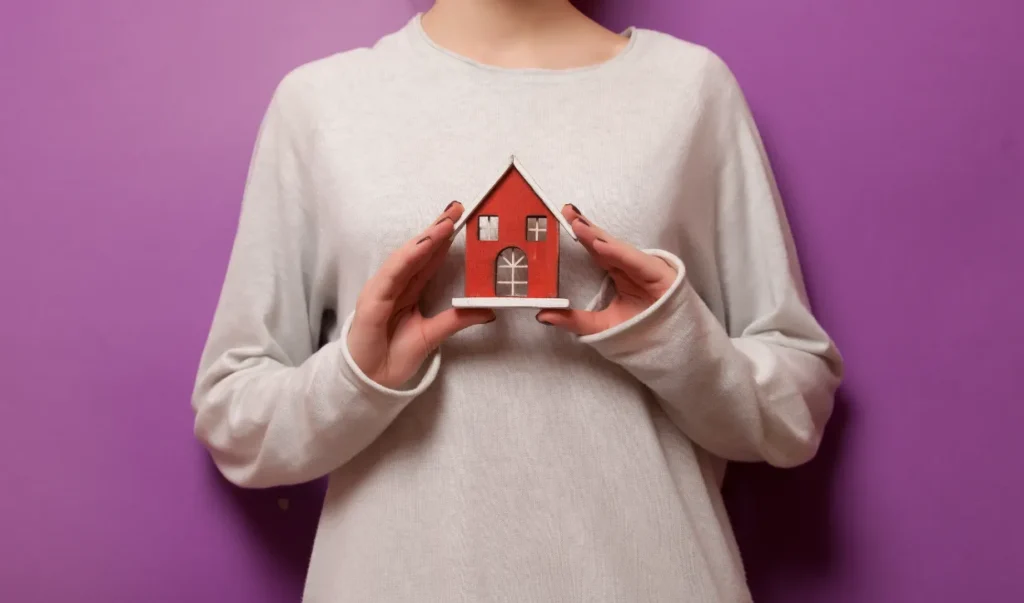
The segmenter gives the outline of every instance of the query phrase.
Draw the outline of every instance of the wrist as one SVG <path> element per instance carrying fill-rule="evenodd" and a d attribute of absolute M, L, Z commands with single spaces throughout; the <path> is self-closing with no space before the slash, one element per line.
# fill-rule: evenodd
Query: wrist
<path fill-rule="evenodd" d="M 386 377 L 373 378 L 377 371 L 367 371 L 358 363 L 353 355 L 353 350 L 359 350 L 362 343 L 362 349 L 370 354 L 382 353 L 382 359 L 378 362 L 369 363 L 379 366 L 386 365 L 387 344 L 380 345 L 366 344 L 367 340 L 358 329 L 354 328 L 354 312 L 345 321 L 340 338 L 343 361 L 343 368 L 350 380 L 367 392 L 376 395 L 382 394 L 391 397 L 407 397 L 417 395 L 429 387 L 438 374 L 440 366 L 440 353 L 436 351 L 426 358 L 426 362 L 418 363 L 418 370 L 413 372 L 408 379 L 399 383 L 393 383 Z M 403 387 L 418 375 L 422 375 L 407 388 Z"/>

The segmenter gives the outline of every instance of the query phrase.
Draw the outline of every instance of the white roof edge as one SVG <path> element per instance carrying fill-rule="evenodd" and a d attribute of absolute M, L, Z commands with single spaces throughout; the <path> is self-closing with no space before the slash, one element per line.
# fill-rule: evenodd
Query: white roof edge
<path fill-rule="evenodd" d="M 562 215 L 561 210 L 554 205 L 535 181 L 525 169 L 517 157 L 513 155 L 511 158 L 511 164 L 515 167 L 538 196 L 542 202 L 553 215 L 567 233 L 575 240 L 577 239 L 568 220 Z"/>
<path fill-rule="evenodd" d="M 453 234 L 458 233 L 471 216 L 494 189 L 508 171 L 515 164 L 515 156 L 510 156 L 507 163 L 503 166 L 500 172 L 493 179 L 486 190 L 470 203 L 464 207 L 464 211 L 460 218 L 455 224 Z"/>
<path fill-rule="evenodd" d="M 541 201 L 573 240 L 578 240 L 569 223 L 558 208 L 553 204 L 515 155 L 511 155 L 499 174 L 495 178 L 486 191 L 485 191 L 470 204 L 466 206 L 460 219 L 455 223 L 453 235 L 460 231 L 480 205 L 490 194 L 505 175 L 511 168 L 515 168 L 522 176 Z"/>

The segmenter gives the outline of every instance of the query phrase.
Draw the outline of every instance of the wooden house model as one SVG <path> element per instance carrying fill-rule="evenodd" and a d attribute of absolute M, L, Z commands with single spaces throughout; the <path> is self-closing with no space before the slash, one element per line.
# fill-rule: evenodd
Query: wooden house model
<path fill-rule="evenodd" d="M 563 229 L 575 240 L 571 227 L 558 208 L 547 198 L 516 157 L 512 156 L 490 188 L 466 209 L 455 226 L 455 233 L 466 225 L 465 256 L 465 296 L 453 300 L 453 307 L 470 308 L 508 308 L 521 307 L 544 308 L 568 308 L 569 300 L 558 297 L 559 257 L 559 230 Z"/>

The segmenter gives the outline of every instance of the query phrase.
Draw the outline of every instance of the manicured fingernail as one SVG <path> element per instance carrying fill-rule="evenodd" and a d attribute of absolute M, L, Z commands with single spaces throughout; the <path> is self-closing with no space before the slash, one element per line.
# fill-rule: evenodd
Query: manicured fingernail
<path fill-rule="evenodd" d="M 418 240 L 416 244 L 418 245 L 430 240 L 430 236 L 426 236 L 419 240 Z"/>
<path fill-rule="evenodd" d="M 452 219 L 448 216 L 445 216 L 441 218 L 436 222 L 435 221 L 435 225 L 441 224 L 441 223 L 446 220 L 450 220 Z"/>
<path fill-rule="evenodd" d="M 573 204 L 570 203 L 569 206 L 572 210 L 580 216 L 582 216 L 582 212 Z"/>

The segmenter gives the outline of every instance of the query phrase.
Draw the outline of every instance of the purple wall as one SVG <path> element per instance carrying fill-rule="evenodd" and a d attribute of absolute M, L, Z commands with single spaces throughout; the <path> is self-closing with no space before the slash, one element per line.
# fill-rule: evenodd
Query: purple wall
<path fill-rule="evenodd" d="M 276 602 L 297 600 L 318 510 L 317 486 L 274 492 L 241 492 L 225 485 L 191 437 L 189 398 L 197 360 L 222 278 L 255 129 L 274 84 L 292 65 L 373 39 L 402 24 L 420 0 L 311 0 L 303 3 L 194 0 L 167 2 L 51 0 L 0 4 L 0 248 L 4 279 L 0 294 L 0 421 L 6 432 L 0 440 L 0 601 Z M 741 466 L 730 475 L 729 494 L 758 602 L 1008 601 L 1024 599 L 1022 542 L 1024 390 L 1016 380 L 1024 353 L 1024 242 L 1024 169 L 1024 48 L 1013 39 L 1024 12 L 1017 0 L 901 0 L 867 3 L 784 0 L 768 3 L 733 0 L 628 3 L 596 9 L 608 24 L 652 26 L 709 45 L 728 61 L 740 77 L 760 122 L 791 211 L 816 309 L 847 357 L 850 373 L 827 446 L 812 464 L 786 473 Z"/>
<path fill-rule="evenodd" d="M 733 473 L 727 487 L 758 602 L 1024 602 L 1024 437 L 1024 388 L 1020 379 L 1024 357 L 1024 115 L 1024 46 L 1020 34 L 1024 5 L 1017 0 L 896 0 L 868 2 L 709 0 L 653 3 L 626 16 L 642 25 L 656 26 L 714 48 L 737 72 L 761 126 L 790 209 L 816 309 L 848 360 L 848 378 L 825 449 L 814 463 L 790 473 L 743 467 Z"/>

